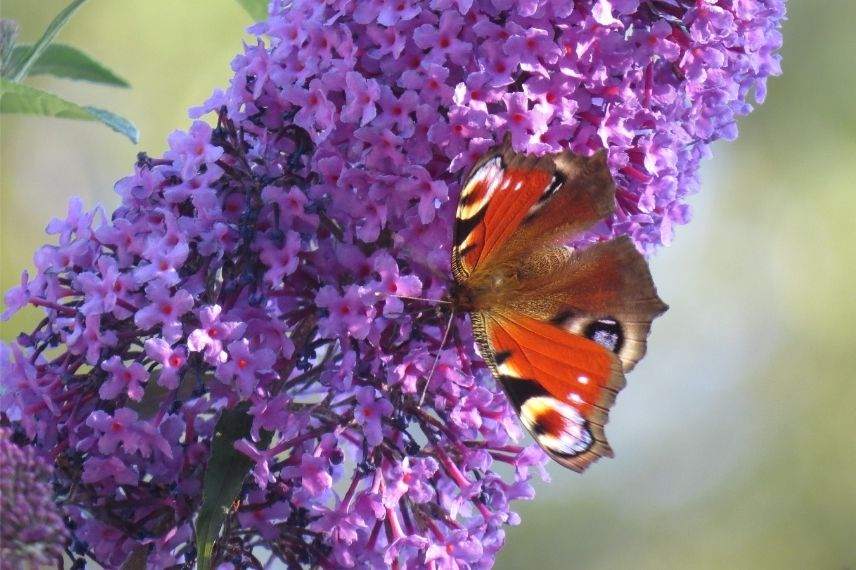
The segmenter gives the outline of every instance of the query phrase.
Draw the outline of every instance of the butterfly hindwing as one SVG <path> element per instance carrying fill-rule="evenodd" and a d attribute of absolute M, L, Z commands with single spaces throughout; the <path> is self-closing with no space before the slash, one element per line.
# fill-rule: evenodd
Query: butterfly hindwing
<path fill-rule="evenodd" d="M 520 418 L 535 440 L 560 464 L 580 472 L 600 457 L 613 455 L 602 430 L 616 393 L 624 386 L 624 376 L 618 359 L 601 345 L 586 338 L 569 332 L 551 323 L 540 321 L 519 313 L 501 313 L 492 311 L 473 314 L 473 325 L 480 352 L 502 385 Z"/>
<path fill-rule="evenodd" d="M 510 308 L 540 319 L 554 322 L 571 332 L 594 340 L 612 351 L 619 357 L 626 372 L 630 371 L 644 355 L 652 320 L 668 308 L 658 296 L 645 259 L 637 250 L 629 238 L 623 236 L 613 240 L 595 244 L 579 250 L 560 247 L 552 247 L 532 255 L 524 265 L 524 270 L 518 273 L 519 282 L 515 296 L 508 298 Z"/>

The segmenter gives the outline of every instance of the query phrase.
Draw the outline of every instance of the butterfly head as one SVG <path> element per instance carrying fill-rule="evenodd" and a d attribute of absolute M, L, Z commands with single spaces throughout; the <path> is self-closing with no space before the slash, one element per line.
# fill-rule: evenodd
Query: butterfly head
<path fill-rule="evenodd" d="M 456 312 L 471 312 L 477 308 L 476 303 L 477 297 L 473 290 L 465 284 L 461 283 L 455 283 L 451 286 L 449 295 L 450 300 Z"/>

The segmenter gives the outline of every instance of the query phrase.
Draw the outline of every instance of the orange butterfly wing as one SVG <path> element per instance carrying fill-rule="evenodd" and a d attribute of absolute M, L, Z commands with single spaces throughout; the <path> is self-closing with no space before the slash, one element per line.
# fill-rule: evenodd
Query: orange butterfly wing
<path fill-rule="evenodd" d="M 651 320 L 667 308 L 658 298 L 645 261 L 626 237 L 575 251 L 560 245 L 564 239 L 577 234 L 612 212 L 615 190 L 603 154 L 586 159 L 567 153 L 537 158 L 515 154 L 506 144 L 482 157 L 465 180 L 458 209 L 452 263 L 459 303 L 471 313 L 474 334 L 481 354 L 503 386 L 525 426 L 541 446 L 558 462 L 579 472 L 600 457 L 613 455 L 602 430 L 617 393 L 625 384 L 624 375 L 643 354 Z"/>
<path fill-rule="evenodd" d="M 566 153 L 538 158 L 515 153 L 506 143 L 482 156 L 464 180 L 456 214 L 452 267 L 457 280 L 462 280 L 479 268 L 490 264 L 500 250 L 505 258 L 532 249 L 532 239 L 547 240 L 581 232 L 611 213 L 614 206 L 614 189 L 604 153 L 587 158 Z"/>
<path fill-rule="evenodd" d="M 613 403 L 615 395 L 624 385 L 624 374 L 616 357 L 601 345 L 584 337 L 572 334 L 552 324 L 522 314 L 494 311 L 473 314 L 474 328 L 481 352 L 502 384 L 522 421 L 538 443 L 560 464 L 580 472 L 598 458 L 613 455 L 603 432 L 607 410 Z"/>

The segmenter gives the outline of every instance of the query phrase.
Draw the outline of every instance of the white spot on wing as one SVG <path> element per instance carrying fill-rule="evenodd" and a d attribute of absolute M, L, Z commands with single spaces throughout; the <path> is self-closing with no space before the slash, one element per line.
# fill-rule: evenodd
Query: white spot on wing
<path fill-rule="evenodd" d="M 512 368 L 510 366 L 508 362 L 505 362 L 497 367 L 497 369 L 501 375 L 505 375 L 516 376 L 517 372 Z"/>
<path fill-rule="evenodd" d="M 461 195 L 466 196 L 471 195 L 474 190 L 478 185 L 483 183 L 487 186 L 483 196 L 476 201 L 459 207 L 458 216 L 461 219 L 469 219 L 478 213 L 488 202 L 498 187 L 502 171 L 500 158 L 496 157 L 486 163 L 473 174 L 466 186 L 463 190 Z"/>
<path fill-rule="evenodd" d="M 538 396 L 527 399 L 522 405 L 520 415 L 524 424 L 534 435 L 540 444 L 547 449 L 562 455 L 576 455 L 583 452 L 589 448 L 593 441 L 593 437 L 585 424 L 585 420 L 576 409 L 554 398 L 547 396 Z M 564 420 L 560 433 L 537 433 L 537 420 L 543 413 L 558 412 Z"/>

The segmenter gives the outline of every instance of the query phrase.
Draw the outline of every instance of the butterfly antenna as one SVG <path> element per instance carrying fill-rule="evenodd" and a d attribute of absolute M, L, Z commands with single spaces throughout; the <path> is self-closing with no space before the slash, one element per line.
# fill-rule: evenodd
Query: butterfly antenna
<path fill-rule="evenodd" d="M 441 342 L 440 347 L 438 351 L 429 374 L 424 385 L 419 402 L 419 406 L 421 409 L 427 394 L 427 390 L 438 364 L 450 332 L 455 313 L 454 308 L 453 308 L 450 314 Z"/>
<path fill-rule="evenodd" d="M 393 297 L 401 299 L 423 301 L 438 304 L 451 304 L 451 301 L 444 299 L 435 299 L 420 297 L 399 295 L 393 294 L 385 294 L 379 291 L 375 293 L 378 297 L 382 295 L 389 297 Z"/>

